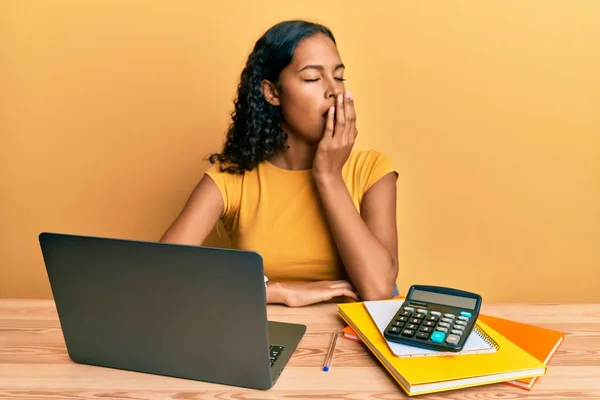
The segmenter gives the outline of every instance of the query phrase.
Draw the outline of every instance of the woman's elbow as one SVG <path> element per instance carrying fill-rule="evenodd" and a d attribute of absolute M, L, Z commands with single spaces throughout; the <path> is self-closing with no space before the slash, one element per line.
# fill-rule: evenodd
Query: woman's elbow
<path fill-rule="evenodd" d="M 392 259 L 392 264 L 390 267 L 391 271 L 389 275 L 382 279 L 378 282 L 373 282 L 370 286 L 368 290 L 365 290 L 363 294 L 361 294 L 361 300 L 365 301 L 384 300 L 390 299 L 393 297 L 396 280 L 398 272 L 398 265 L 396 261 Z"/>
<path fill-rule="evenodd" d="M 373 301 L 384 300 L 388 300 L 392 297 L 391 294 L 393 292 L 385 292 L 381 291 L 381 292 L 370 291 L 361 296 L 361 301 Z"/>
<path fill-rule="evenodd" d="M 362 293 L 360 295 L 362 301 L 366 301 L 387 300 L 392 298 L 393 296 L 395 284 L 395 279 L 390 282 L 383 282 L 378 285 L 374 285 L 370 288 Z"/>

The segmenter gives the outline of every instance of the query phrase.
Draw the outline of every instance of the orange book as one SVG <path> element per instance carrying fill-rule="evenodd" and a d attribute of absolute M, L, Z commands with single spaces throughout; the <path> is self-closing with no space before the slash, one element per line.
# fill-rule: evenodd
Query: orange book
<path fill-rule="evenodd" d="M 482 321 L 490 326 L 506 338 L 527 352 L 547 366 L 550 360 L 564 339 L 564 333 L 558 331 L 496 317 L 480 314 L 478 320 Z M 534 377 L 526 379 L 504 382 L 509 385 L 528 390 L 531 390 L 538 377 Z"/>
<path fill-rule="evenodd" d="M 564 333 L 558 331 L 491 316 L 487 315 L 479 314 L 478 319 L 482 321 L 491 327 L 503 336 L 524 350 L 547 366 L 550 360 L 564 339 Z M 538 377 L 528 378 L 529 379 L 516 380 L 504 382 L 509 385 L 527 390 L 531 390 Z M 354 341 L 361 342 L 360 338 L 350 325 L 342 330 L 343 337 Z"/>
<path fill-rule="evenodd" d="M 351 326 L 347 326 L 347 327 L 341 330 L 342 336 L 347 339 L 357 342 L 362 342 L 360 338 Z"/>

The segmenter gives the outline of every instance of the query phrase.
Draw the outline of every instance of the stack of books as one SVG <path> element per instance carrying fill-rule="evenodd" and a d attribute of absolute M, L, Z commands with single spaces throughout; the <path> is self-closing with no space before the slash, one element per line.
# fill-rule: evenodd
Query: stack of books
<path fill-rule="evenodd" d="M 471 333 L 462 351 L 458 353 L 442 352 L 415 347 L 387 341 L 383 336 L 383 332 L 388 323 L 403 303 L 404 299 L 338 304 L 340 315 L 348 325 L 342 332 L 344 338 L 364 343 L 409 396 L 438 392 L 501 382 L 530 391 L 538 378 L 546 373 L 548 362 L 564 339 L 564 333 L 557 331 L 486 315 L 479 314 L 476 326 Z"/>

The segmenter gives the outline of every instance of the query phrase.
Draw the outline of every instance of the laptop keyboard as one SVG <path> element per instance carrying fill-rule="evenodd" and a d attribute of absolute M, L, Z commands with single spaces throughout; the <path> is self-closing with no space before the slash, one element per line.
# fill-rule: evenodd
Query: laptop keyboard
<path fill-rule="evenodd" d="M 277 360 L 281 354 L 284 348 L 283 346 L 277 345 L 270 345 L 269 349 L 270 357 L 270 364 L 272 368 L 274 364 Z"/>

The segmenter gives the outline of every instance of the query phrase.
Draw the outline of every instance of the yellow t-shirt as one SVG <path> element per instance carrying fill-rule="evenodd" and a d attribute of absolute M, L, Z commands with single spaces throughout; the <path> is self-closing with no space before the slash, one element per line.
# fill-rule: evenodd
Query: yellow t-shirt
<path fill-rule="evenodd" d="M 301 282 L 346 279 L 346 275 L 328 226 L 312 176 L 311 170 L 285 170 L 265 161 L 243 175 L 220 172 L 217 164 L 211 166 L 206 172 L 216 184 L 223 198 L 224 206 L 222 220 L 234 247 L 239 249 L 256 251 L 263 257 L 265 276 L 274 281 Z M 381 152 L 372 151 L 353 151 L 343 168 L 343 180 L 359 213 L 363 196 L 372 185 L 389 172 L 395 172 L 388 157 Z"/>

